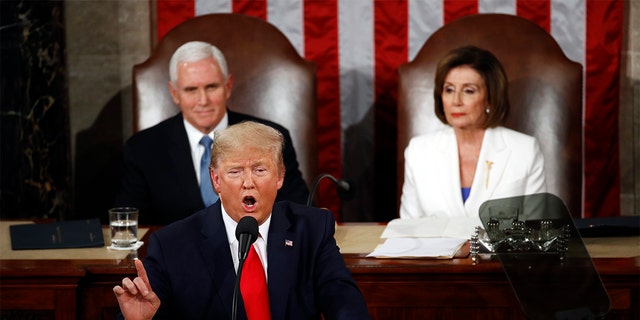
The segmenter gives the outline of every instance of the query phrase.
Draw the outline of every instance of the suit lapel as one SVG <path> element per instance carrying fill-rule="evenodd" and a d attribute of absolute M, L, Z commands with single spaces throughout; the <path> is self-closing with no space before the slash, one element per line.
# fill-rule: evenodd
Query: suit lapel
<path fill-rule="evenodd" d="M 473 185 L 471 195 L 467 203 L 467 207 L 478 207 L 484 200 L 480 199 L 490 199 L 494 192 L 505 170 L 507 161 L 511 154 L 511 150 L 507 147 L 500 129 L 486 129 L 482 150 L 479 158 Z"/>
<path fill-rule="evenodd" d="M 302 244 L 298 240 L 297 234 L 288 231 L 291 222 L 287 219 L 286 204 L 281 202 L 275 205 L 272 215 L 267 246 L 268 258 L 268 286 L 272 318 L 275 319 L 282 319 L 286 318 L 286 309 L 291 285 L 290 281 L 295 277 L 291 275 L 296 273 L 299 252 L 302 248 Z"/>
<path fill-rule="evenodd" d="M 187 202 L 193 203 L 194 207 L 204 208 L 202 201 L 195 171 L 193 165 L 189 143 L 181 112 L 173 118 L 171 124 L 172 128 L 169 132 L 173 133 L 167 138 L 167 148 L 170 160 L 173 164 L 172 168 L 179 168 L 175 173 L 174 180 L 177 185 L 179 185 L 181 190 L 186 190 L 185 194 L 188 196 Z M 200 204 L 196 207 L 195 204 Z"/>
<path fill-rule="evenodd" d="M 217 293 L 217 297 L 220 301 L 219 305 L 228 306 L 227 311 L 228 316 L 231 317 L 231 307 L 236 278 L 236 274 L 231 257 L 231 253 L 223 220 L 219 201 L 207 209 L 207 214 L 201 229 L 202 238 L 199 247 L 206 268 L 210 274 L 212 281 L 212 291 Z M 238 310 L 241 310 L 241 302 L 239 302 Z"/>
<path fill-rule="evenodd" d="M 452 127 L 447 127 L 447 129 L 441 131 L 438 137 L 437 144 L 437 152 L 442 154 L 435 158 L 442 162 L 434 164 L 436 168 L 443 168 L 439 171 L 439 177 L 436 178 L 436 181 L 443 181 L 440 197 L 446 201 L 449 205 L 451 212 L 464 212 L 464 205 L 461 194 L 460 175 L 457 141 Z M 449 155 L 454 154 L 453 160 Z"/>
<path fill-rule="evenodd" d="M 236 124 L 244 120 L 242 116 L 241 118 L 241 115 L 228 109 L 227 108 L 227 112 L 229 124 L 230 125 Z"/>

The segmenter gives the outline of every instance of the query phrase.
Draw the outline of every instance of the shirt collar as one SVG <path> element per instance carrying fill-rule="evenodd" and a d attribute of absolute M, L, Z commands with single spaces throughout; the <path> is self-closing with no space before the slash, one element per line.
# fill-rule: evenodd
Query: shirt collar
<path fill-rule="evenodd" d="M 184 125 L 188 138 L 191 150 L 196 150 L 203 135 L 204 134 L 197 129 L 183 117 L 183 121 Z M 212 131 L 208 133 L 208 136 L 213 139 L 214 137 L 214 132 L 220 130 L 227 128 L 229 123 L 228 118 L 228 114 L 227 111 L 221 120 L 218 124 Z"/>
<path fill-rule="evenodd" d="M 236 240 L 235 232 L 238 223 L 231 218 L 226 211 L 224 207 L 221 202 L 221 208 L 223 220 L 225 227 L 228 239 L 230 245 L 238 242 L 237 238 Z M 268 218 L 260 225 L 258 229 L 260 236 L 264 239 L 264 243 L 267 243 L 268 234 L 271 218 L 271 213 Z"/>

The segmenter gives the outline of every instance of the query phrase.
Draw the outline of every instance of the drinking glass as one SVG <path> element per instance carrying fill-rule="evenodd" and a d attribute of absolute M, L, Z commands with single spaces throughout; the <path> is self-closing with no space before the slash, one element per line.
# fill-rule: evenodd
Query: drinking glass
<path fill-rule="evenodd" d="M 121 248 L 132 247 L 138 242 L 138 209 L 133 207 L 117 207 L 109 209 L 109 216 L 111 235 L 111 242 L 112 246 Z"/>

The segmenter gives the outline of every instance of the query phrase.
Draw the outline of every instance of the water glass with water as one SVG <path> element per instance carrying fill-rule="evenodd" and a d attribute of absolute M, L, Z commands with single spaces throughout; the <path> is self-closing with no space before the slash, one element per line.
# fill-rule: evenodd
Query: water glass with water
<path fill-rule="evenodd" d="M 138 209 L 133 207 L 118 207 L 109 209 L 109 216 L 111 235 L 111 243 L 113 247 L 121 247 L 119 248 L 133 247 L 138 240 Z"/>

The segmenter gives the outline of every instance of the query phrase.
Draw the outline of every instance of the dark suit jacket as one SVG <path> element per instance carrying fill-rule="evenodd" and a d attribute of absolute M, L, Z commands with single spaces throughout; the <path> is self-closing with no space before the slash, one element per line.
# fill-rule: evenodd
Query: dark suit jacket
<path fill-rule="evenodd" d="M 182 114 L 180 113 L 152 127 L 133 135 L 125 144 L 123 160 L 123 173 L 120 190 L 115 201 L 114 206 L 131 206 L 140 209 L 139 224 L 163 225 L 176 221 L 204 208 L 193 164 L 186 130 L 184 126 Z M 229 125 L 247 121 L 255 121 L 274 127 L 284 135 L 285 141 L 283 156 L 286 169 L 283 186 L 279 191 L 276 201 L 288 200 L 302 204 L 306 203 L 309 191 L 300 171 L 290 135 L 287 129 L 275 123 L 228 110 Z"/>
<path fill-rule="evenodd" d="M 326 319 L 342 319 L 347 320 L 370 319 L 363 297 L 345 264 L 334 239 L 335 222 L 330 212 L 285 201 L 274 204 L 267 243 L 268 269 L 268 287 L 272 319 L 289 319 L 293 320 L 320 319 L 321 312 Z M 169 225 L 152 234 L 144 263 L 152 288 L 161 300 L 161 306 L 154 319 L 230 319 L 233 295 L 236 276 L 222 214 L 219 199 L 215 204 L 185 219 Z M 242 297 L 238 293 L 238 319 L 245 319 Z M 285 245 L 285 240 L 292 240 L 291 245 Z"/>

